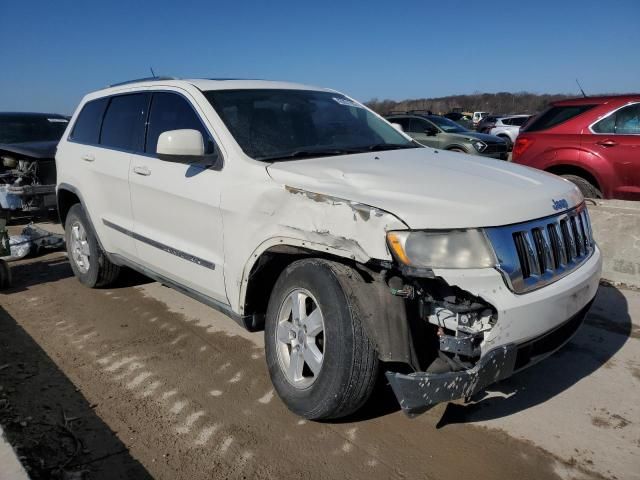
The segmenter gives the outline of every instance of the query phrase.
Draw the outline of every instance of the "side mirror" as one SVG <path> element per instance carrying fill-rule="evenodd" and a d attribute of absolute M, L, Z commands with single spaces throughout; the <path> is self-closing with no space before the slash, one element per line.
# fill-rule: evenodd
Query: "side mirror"
<path fill-rule="evenodd" d="M 427 129 L 423 132 L 428 136 L 435 136 L 438 134 L 438 130 L 436 129 Z"/>
<path fill-rule="evenodd" d="M 403 133 L 404 131 L 402 125 L 398 123 L 391 123 L 392 126 L 398 131 Z"/>
<path fill-rule="evenodd" d="M 198 130 L 190 129 L 182 129 L 162 132 L 158 139 L 156 151 L 159 158 L 166 161 L 182 163 L 193 163 L 201 161 L 204 157 L 205 148 L 202 135 Z"/>

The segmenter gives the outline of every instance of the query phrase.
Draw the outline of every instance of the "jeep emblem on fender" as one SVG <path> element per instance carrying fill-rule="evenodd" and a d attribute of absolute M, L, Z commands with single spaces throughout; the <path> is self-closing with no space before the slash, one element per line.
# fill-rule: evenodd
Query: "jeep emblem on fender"
<path fill-rule="evenodd" d="M 559 211 L 559 210 L 568 209 L 569 207 L 568 203 L 566 199 L 556 200 L 552 199 L 553 206 L 554 210 Z"/>

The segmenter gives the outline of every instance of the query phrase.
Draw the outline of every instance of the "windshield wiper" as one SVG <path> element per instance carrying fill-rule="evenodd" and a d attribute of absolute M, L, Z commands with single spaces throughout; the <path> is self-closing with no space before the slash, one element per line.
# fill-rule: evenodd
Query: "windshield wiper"
<path fill-rule="evenodd" d="M 356 147 L 349 150 L 351 154 L 352 153 L 372 151 L 379 151 L 392 150 L 412 148 L 418 148 L 422 146 L 416 143 L 398 144 L 379 143 L 377 144 L 369 145 L 361 147 Z"/>
<path fill-rule="evenodd" d="M 351 150 L 335 148 L 333 149 L 320 149 L 298 150 L 284 154 L 267 157 L 259 157 L 258 160 L 265 161 L 276 161 L 291 160 L 327 156 L 342 155 L 352 153 Z"/>

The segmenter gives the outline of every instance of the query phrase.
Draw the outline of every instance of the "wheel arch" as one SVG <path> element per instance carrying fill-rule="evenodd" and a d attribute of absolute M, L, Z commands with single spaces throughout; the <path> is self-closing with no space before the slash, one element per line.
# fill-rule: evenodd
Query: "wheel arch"
<path fill-rule="evenodd" d="M 588 181 L 602 192 L 603 190 L 603 186 L 595 173 L 584 167 L 569 163 L 557 163 L 546 168 L 545 171 L 561 176 L 562 175 L 575 175 L 583 178 Z"/>
<path fill-rule="evenodd" d="M 277 239 L 276 243 L 271 242 L 254 255 L 247 267 L 242 283 L 242 296 L 241 301 L 242 315 L 252 317 L 257 330 L 263 328 L 268 304 L 275 282 L 284 270 L 295 261 L 304 258 L 320 258 L 340 264 L 356 273 L 350 277 L 345 275 L 339 280 L 345 290 L 345 294 L 357 298 L 364 313 L 363 323 L 368 334 L 374 341 L 380 359 L 384 361 L 403 363 L 417 369 L 419 364 L 412 335 L 407 306 L 404 299 L 391 294 L 386 277 L 389 262 L 372 260 L 362 262 L 352 256 L 325 248 L 317 249 L 306 241 L 305 244 Z"/>

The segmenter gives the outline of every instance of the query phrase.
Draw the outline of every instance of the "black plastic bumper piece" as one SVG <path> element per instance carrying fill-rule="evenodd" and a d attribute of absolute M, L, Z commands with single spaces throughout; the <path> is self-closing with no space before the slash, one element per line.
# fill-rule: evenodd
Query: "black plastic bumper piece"
<path fill-rule="evenodd" d="M 517 345 L 507 345 L 491 351 L 479 360 L 472 369 L 455 372 L 450 372 L 439 374 L 420 372 L 409 374 L 386 372 L 387 378 L 404 412 L 410 416 L 422 413 L 439 403 L 470 396 L 491 384 L 508 377 L 513 373 L 517 355 Z"/>
<path fill-rule="evenodd" d="M 471 396 L 491 384 L 504 379 L 521 370 L 545 358 L 555 352 L 571 339 L 581 325 L 593 301 L 592 299 L 586 306 L 564 323 L 536 338 L 522 344 L 510 344 L 494 349 L 481 358 L 473 368 L 467 370 L 437 374 L 422 372 L 403 374 L 392 372 L 386 372 L 387 378 L 404 412 L 410 416 L 420 414 L 439 403 Z"/>

